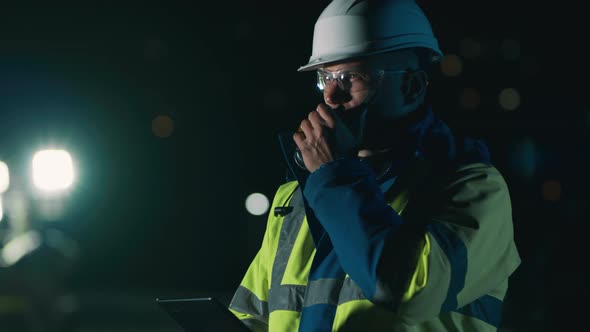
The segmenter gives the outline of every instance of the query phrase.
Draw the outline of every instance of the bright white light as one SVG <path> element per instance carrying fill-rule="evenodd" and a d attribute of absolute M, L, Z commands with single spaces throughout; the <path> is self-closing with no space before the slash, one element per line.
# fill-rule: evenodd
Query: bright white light
<path fill-rule="evenodd" d="M 38 152 L 34 155 L 32 164 L 33 170 L 33 181 L 36 187 L 44 191 L 57 191 L 65 189 L 72 185 L 74 178 L 74 172 L 72 160 L 70 154 L 64 150 L 44 150 Z"/>
<path fill-rule="evenodd" d="M 4 192 L 9 188 L 10 180 L 9 175 L 9 171 L 7 166 L 5 162 L 0 161 L 0 194 Z"/>
<path fill-rule="evenodd" d="M 4 247 L 1 252 L 0 256 L 2 265 L 7 266 L 12 265 L 28 254 L 32 252 L 38 248 L 41 244 L 41 236 L 35 231 L 29 231 L 17 236 L 8 242 Z"/>
<path fill-rule="evenodd" d="M 264 195 L 259 193 L 253 193 L 247 197 L 245 205 L 248 212 L 254 215 L 261 215 L 267 212 L 269 207 L 269 202 L 268 198 Z"/>

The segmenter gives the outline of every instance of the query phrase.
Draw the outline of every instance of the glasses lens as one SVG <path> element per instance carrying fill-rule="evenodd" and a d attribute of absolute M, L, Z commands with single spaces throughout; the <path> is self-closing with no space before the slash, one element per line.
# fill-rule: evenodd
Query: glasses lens
<path fill-rule="evenodd" d="M 346 91 L 351 91 L 353 80 L 355 76 L 355 75 L 348 72 L 341 72 L 339 76 L 338 77 L 338 83 L 341 89 L 342 89 Z"/>
<path fill-rule="evenodd" d="M 332 82 L 332 75 L 324 70 L 321 69 L 317 71 L 317 85 L 320 90 L 324 90 L 326 86 Z"/>
<path fill-rule="evenodd" d="M 327 86 L 332 84 L 336 80 L 340 89 L 349 92 L 354 92 L 368 89 L 370 83 L 369 74 L 358 71 L 351 71 L 345 70 L 334 72 L 330 72 L 323 69 L 317 69 L 317 85 L 320 90 L 324 90 Z"/>

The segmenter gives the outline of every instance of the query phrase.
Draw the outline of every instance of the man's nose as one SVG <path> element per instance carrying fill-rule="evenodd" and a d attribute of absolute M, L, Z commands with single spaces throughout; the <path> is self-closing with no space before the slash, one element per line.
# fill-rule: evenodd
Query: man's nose
<path fill-rule="evenodd" d="M 343 104 L 351 100 L 351 96 L 348 92 L 341 88 L 336 80 L 332 80 L 334 81 L 329 82 L 324 89 L 324 99 L 327 104 L 336 105 Z"/>

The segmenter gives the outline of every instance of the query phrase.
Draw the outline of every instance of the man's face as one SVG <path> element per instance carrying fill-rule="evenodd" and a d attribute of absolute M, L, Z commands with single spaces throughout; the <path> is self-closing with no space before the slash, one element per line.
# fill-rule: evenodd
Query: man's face
<path fill-rule="evenodd" d="M 318 76 L 324 77 L 325 86 L 323 88 L 323 97 L 326 104 L 334 109 L 342 107 L 346 110 L 355 109 L 365 102 L 374 92 L 375 87 L 378 83 L 379 78 L 374 75 L 366 63 L 361 61 L 351 61 L 326 66 L 318 71 Z"/>

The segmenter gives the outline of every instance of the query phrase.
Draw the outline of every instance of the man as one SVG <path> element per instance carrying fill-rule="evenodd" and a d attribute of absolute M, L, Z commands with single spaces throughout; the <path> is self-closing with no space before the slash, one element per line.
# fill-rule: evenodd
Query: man
<path fill-rule="evenodd" d="M 315 25 L 312 57 L 299 71 L 317 70 L 318 88 L 323 91 L 324 101 L 303 120 L 297 132 L 281 136 L 281 144 L 290 172 L 287 182 L 280 186 L 275 196 L 261 248 L 252 262 L 230 304 L 229 309 L 254 331 L 496 331 L 501 321 L 502 302 L 508 289 L 508 279 L 521 262 L 514 241 L 509 191 L 503 177 L 490 162 L 486 146 L 480 141 L 455 136 L 426 103 L 429 66 L 442 57 L 428 20 L 413 0 L 333 0 L 324 10 Z"/>

